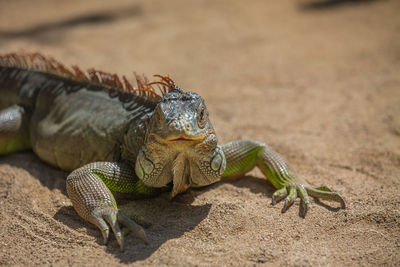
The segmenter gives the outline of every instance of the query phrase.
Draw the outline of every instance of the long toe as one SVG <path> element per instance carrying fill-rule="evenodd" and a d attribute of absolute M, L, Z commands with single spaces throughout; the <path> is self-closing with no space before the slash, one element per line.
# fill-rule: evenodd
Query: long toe
<path fill-rule="evenodd" d="M 288 195 L 285 200 L 283 210 L 282 208 L 282 213 L 285 213 L 287 210 L 294 202 L 297 197 L 297 191 L 295 186 L 289 186 L 288 192 L 289 191 Z"/>
<path fill-rule="evenodd" d="M 111 227 L 118 243 L 120 247 L 121 251 L 125 250 L 124 249 L 123 239 L 123 235 L 119 226 L 117 218 L 117 212 L 119 211 L 108 209 L 110 211 L 106 211 L 103 217 Z"/>
<path fill-rule="evenodd" d="M 300 216 L 304 218 L 306 218 L 305 217 L 310 205 L 310 200 L 307 192 L 304 186 L 298 186 L 297 188 L 298 194 L 301 200 L 300 212 Z"/>
<path fill-rule="evenodd" d="M 93 224 L 94 224 L 98 227 L 102 234 L 103 238 L 103 243 L 106 244 L 107 244 L 109 235 L 109 227 L 102 217 L 96 216 L 95 215 L 92 219 Z"/>
<path fill-rule="evenodd" d="M 286 187 L 284 187 L 282 188 L 277 190 L 273 193 L 272 198 L 272 205 L 276 205 L 277 203 L 278 202 L 287 196 L 287 191 Z"/>
<path fill-rule="evenodd" d="M 147 244 L 148 244 L 148 240 L 144 230 L 142 226 L 139 225 L 121 212 L 118 212 L 118 221 L 123 225 L 130 229 L 131 232 L 138 238 L 142 240 Z"/>
<path fill-rule="evenodd" d="M 325 191 L 319 189 L 308 187 L 310 188 L 306 188 L 308 194 L 311 196 L 318 198 L 335 201 L 340 203 L 342 209 L 345 209 L 346 207 L 345 201 L 344 200 L 337 192 L 333 192 Z"/>

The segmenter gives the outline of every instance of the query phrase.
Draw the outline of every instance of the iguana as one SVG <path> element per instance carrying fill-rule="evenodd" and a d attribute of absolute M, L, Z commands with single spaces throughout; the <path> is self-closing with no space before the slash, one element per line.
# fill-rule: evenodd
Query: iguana
<path fill-rule="evenodd" d="M 210 121 L 204 99 L 194 92 L 185 92 L 168 76 L 155 75 L 157 81 L 149 82 L 147 78 L 136 75 L 136 89 L 126 78 L 92 69 L 85 72 L 75 66 L 68 68 L 52 58 L 36 53 L 12 53 L 0 56 L 0 156 L 30 148 L 42 161 L 66 171 L 71 171 L 66 180 L 67 192 L 77 213 L 83 218 L 99 228 L 106 244 L 111 228 L 122 250 L 123 247 L 124 228 L 134 232 L 136 236 L 146 241 L 146 235 L 140 223 L 120 212 L 117 207 L 116 199 L 121 196 L 129 196 L 133 199 L 154 196 L 166 191 L 173 197 L 191 187 L 205 186 L 227 178 L 242 176 L 257 166 L 277 189 L 272 195 L 272 205 L 285 198 L 282 213 L 300 196 L 302 216 L 306 215 L 310 202 L 309 196 L 336 201 L 345 209 L 344 198 L 326 186 L 314 188 L 296 175 L 292 167 L 277 153 L 264 143 L 251 140 L 239 140 L 219 145 L 217 136 Z"/>

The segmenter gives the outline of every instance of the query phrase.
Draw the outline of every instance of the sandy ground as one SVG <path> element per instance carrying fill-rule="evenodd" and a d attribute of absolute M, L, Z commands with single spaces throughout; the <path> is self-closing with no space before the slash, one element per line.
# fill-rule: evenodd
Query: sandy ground
<path fill-rule="evenodd" d="M 277 150 L 295 166 L 301 176 L 314 185 L 328 184 L 345 197 L 348 208 L 340 211 L 336 203 L 314 203 L 305 219 L 299 218 L 299 200 L 286 214 L 281 214 L 282 203 L 276 206 L 270 204 L 274 189 L 257 170 L 234 183 L 221 183 L 199 190 L 193 190 L 170 202 L 163 196 L 153 199 L 125 203 L 119 207 L 128 214 L 140 214 L 153 224 L 147 231 L 151 245 L 145 245 L 130 235 L 126 240 L 126 252 L 120 252 L 114 238 L 107 246 L 101 245 L 100 231 L 79 218 L 65 192 L 65 173 L 43 164 L 31 151 L 0 157 L 0 265 L 176 265 L 189 266 L 232 265 L 236 266 L 275 265 L 400 265 L 400 253 L 400 4 L 398 0 L 375 1 L 290 0 L 276 1 L 224 1 L 202 0 L 139 1 L 17 0 L 0 0 L 0 53 L 19 50 L 38 51 L 53 56 L 66 63 L 131 75 L 131 71 L 149 74 L 170 74 L 182 88 L 200 93 L 206 100 L 215 128 L 222 142 L 240 138 L 250 138 L 266 142 Z"/>

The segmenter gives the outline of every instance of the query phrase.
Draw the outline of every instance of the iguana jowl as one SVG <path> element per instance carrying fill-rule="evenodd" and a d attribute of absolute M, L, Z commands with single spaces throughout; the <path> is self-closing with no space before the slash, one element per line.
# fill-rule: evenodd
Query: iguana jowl
<path fill-rule="evenodd" d="M 136 77 L 138 89 L 134 88 L 124 76 L 121 82 L 118 76 L 91 69 L 85 72 L 74 66 L 70 70 L 51 58 L 26 53 L 0 55 L 0 156 L 30 148 L 45 162 L 71 172 L 67 179 L 67 192 L 78 215 L 99 227 L 106 243 L 111 227 L 122 249 L 123 239 L 120 224 L 126 227 L 142 239 L 146 239 L 143 228 L 117 210 L 115 196 L 122 194 L 134 198 L 153 196 L 169 189 L 172 197 L 194 186 L 204 186 L 228 177 L 243 175 L 257 166 L 277 189 L 272 198 L 273 204 L 285 197 L 283 212 L 300 196 L 304 217 L 310 204 L 309 196 L 337 201 L 345 208 L 344 200 L 339 194 L 324 186 L 313 188 L 295 174 L 293 170 L 282 157 L 265 144 L 250 140 L 240 140 L 220 145 L 210 120 L 204 101 L 198 94 L 181 90 L 170 78 L 156 75 L 160 80 L 151 83 L 145 78 Z M 155 87 L 161 90 L 161 94 L 155 94 Z"/>

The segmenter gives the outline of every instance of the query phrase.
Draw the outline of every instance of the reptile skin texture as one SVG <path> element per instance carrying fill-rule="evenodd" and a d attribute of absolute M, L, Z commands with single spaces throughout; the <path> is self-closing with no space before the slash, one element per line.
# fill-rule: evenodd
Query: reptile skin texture
<path fill-rule="evenodd" d="M 310 196 L 335 201 L 345 208 L 344 199 L 327 186 L 313 187 L 299 177 L 282 156 L 262 142 L 250 140 L 238 140 L 219 145 L 217 135 L 210 120 L 205 101 L 198 93 L 181 90 L 169 76 L 154 75 L 158 80 L 151 82 L 145 77 L 136 76 L 136 89 L 126 78 L 91 69 L 85 72 L 76 67 L 69 69 L 53 59 L 37 54 L 15 54 L 0 55 L 0 156 L 23 150 L 31 149 L 44 162 L 69 172 L 66 182 L 67 192 L 78 215 L 98 227 L 106 244 L 111 230 L 123 250 L 124 236 L 129 231 L 147 243 L 144 229 L 145 221 L 136 216 L 129 218 L 118 210 L 117 203 L 120 197 L 135 199 L 156 196 L 162 192 L 169 192 L 171 198 L 193 187 L 199 187 L 236 177 L 241 177 L 257 166 L 277 190 L 272 195 L 272 205 L 284 199 L 282 212 L 286 211 L 299 196 L 301 216 L 305 216 L 310 204 Z M 158 87 L 160 94 L 156 93 L 154 87 Z"/>

